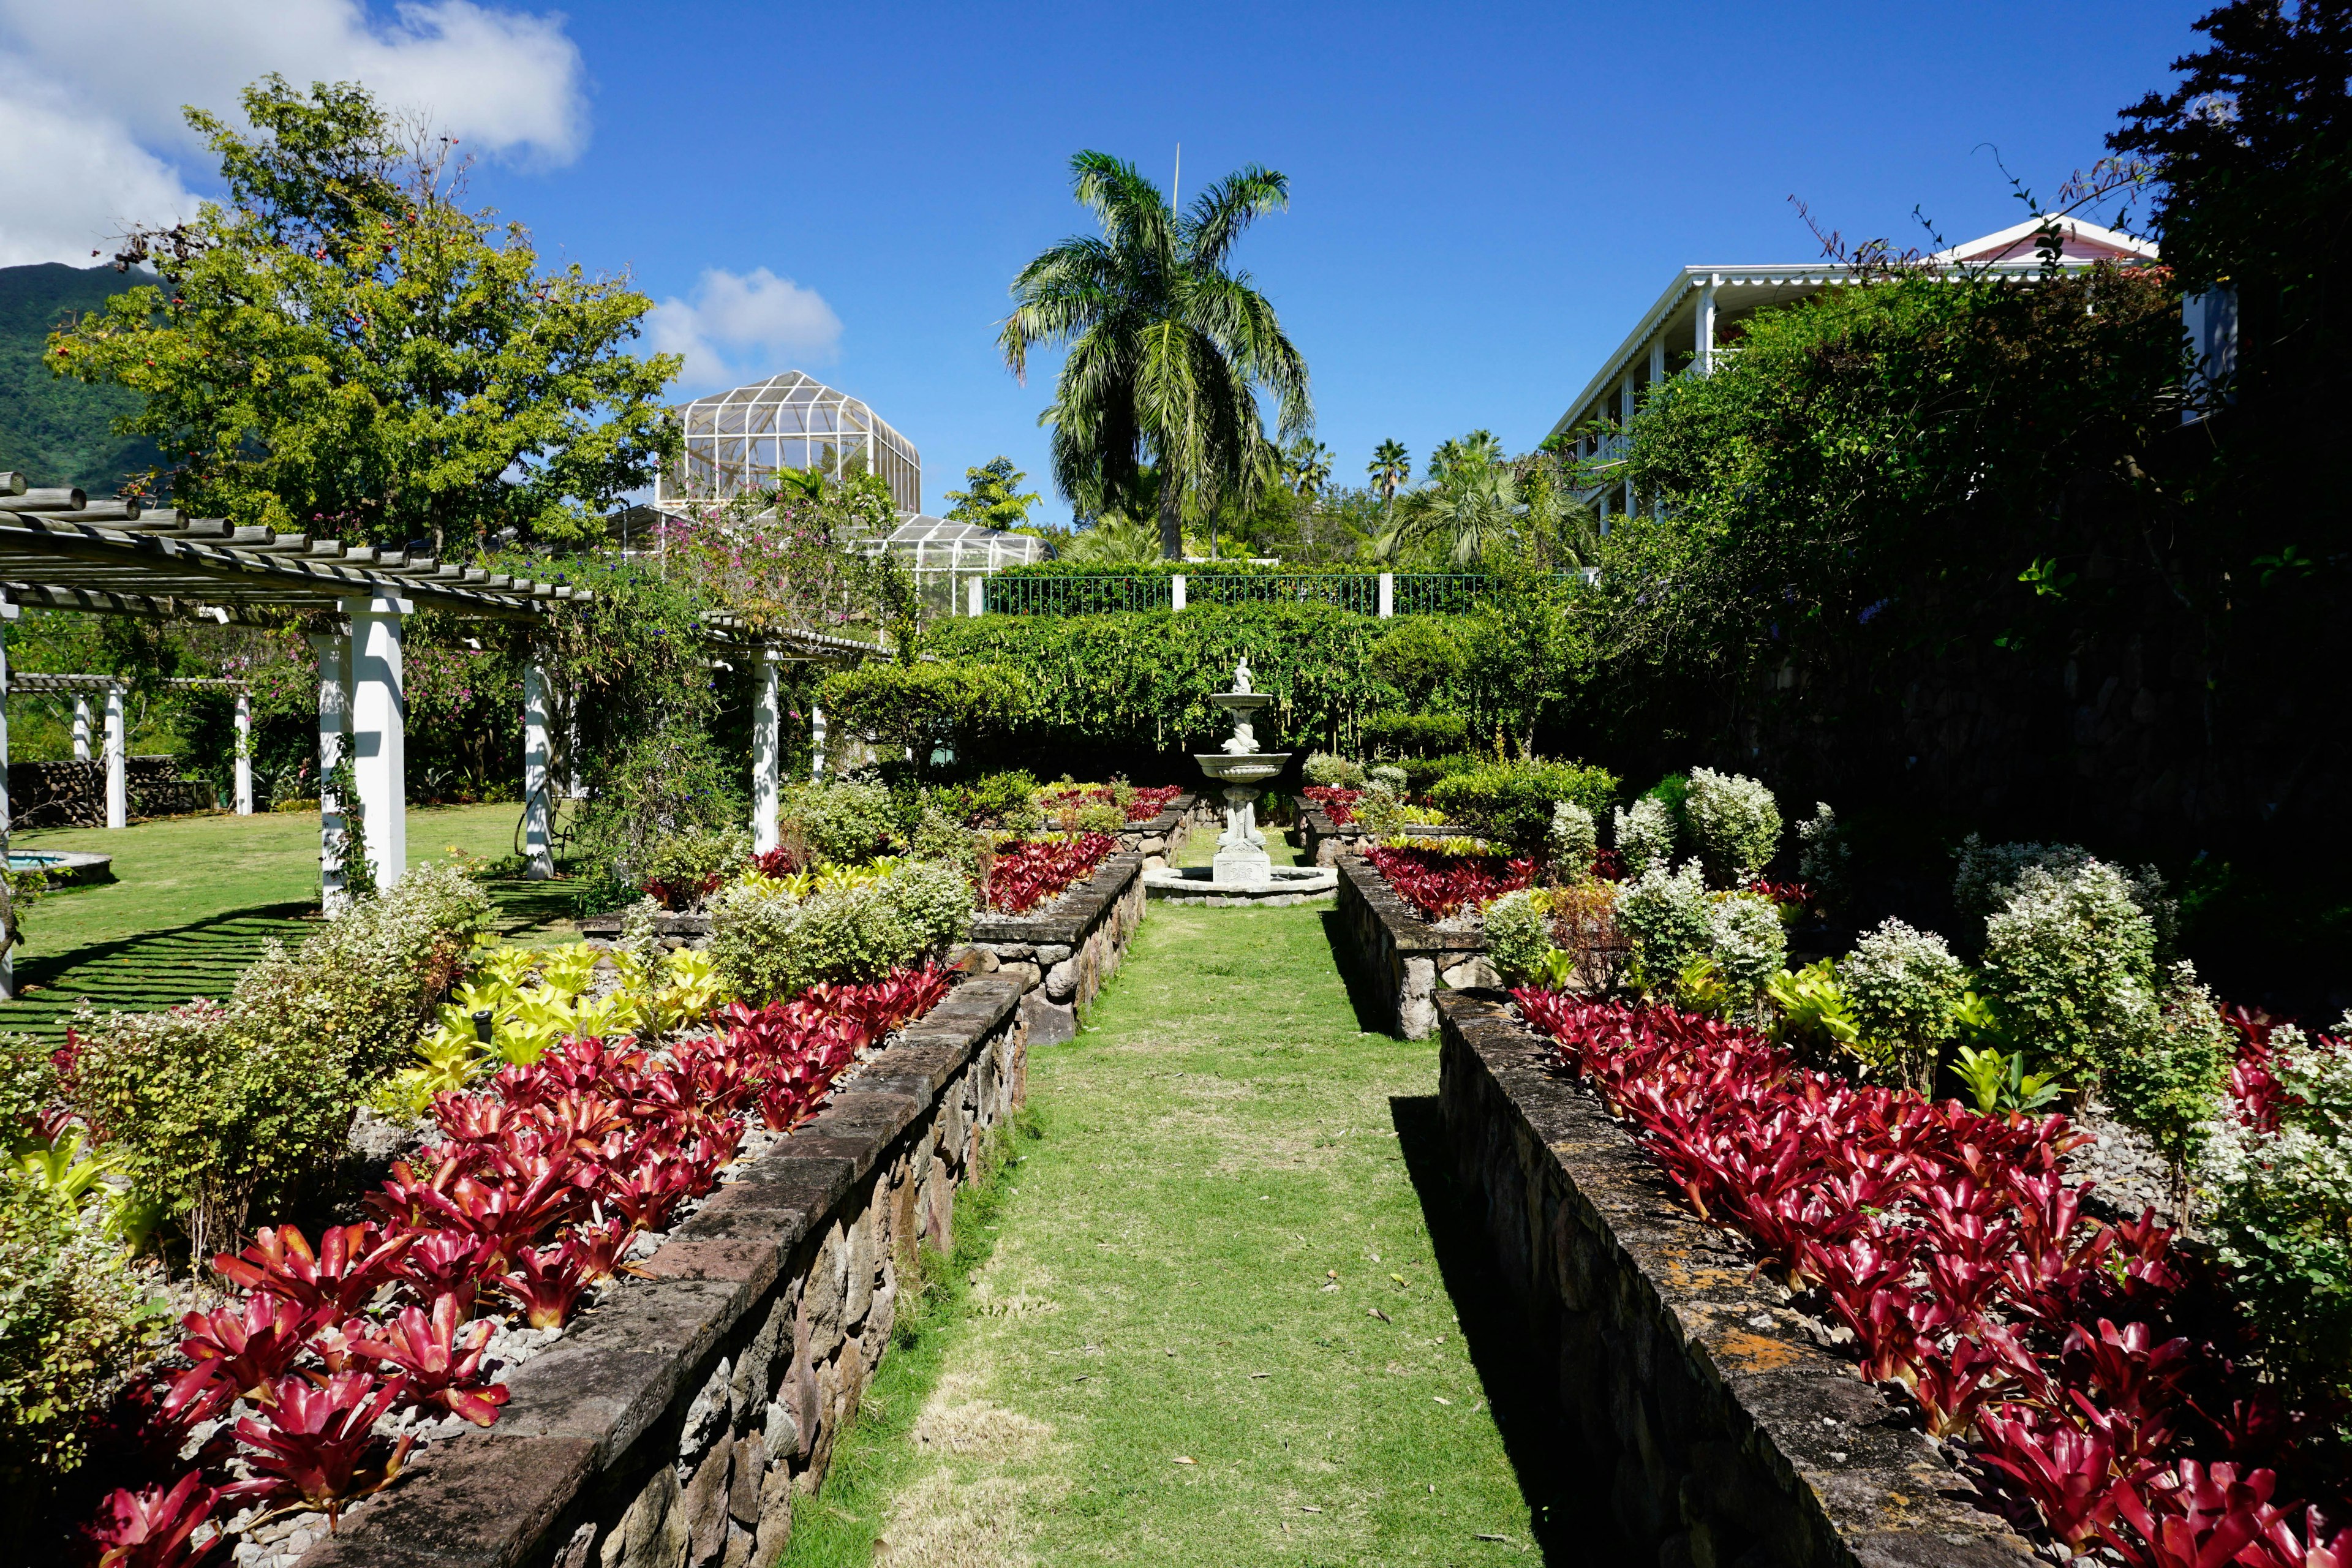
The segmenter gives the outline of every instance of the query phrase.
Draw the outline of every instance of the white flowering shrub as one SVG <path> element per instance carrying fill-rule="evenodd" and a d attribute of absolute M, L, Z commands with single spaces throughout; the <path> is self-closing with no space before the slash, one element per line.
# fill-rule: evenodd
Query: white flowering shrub
<path fill-rule="evenodd" d="M 1589 873 L 1599 847 L 1597 824 L 1591 811 L 1572 800 L 1555 803 L 1547 841 L 1553 864 L 1572 879 Z"/>
<path fill-rule="evenodd" d="M 1829 803 L 1816 802 L 1815 816 L 1798 824 L 1796 829 L 1800 844 L 1800 879 L 1807 884 L 1817 904 L 1834 907 L 1843 904 L 1851 891 L 1851 846 Z"/>
<path fill-rule="evenodd" d="M 1381 763 L 1370 768 L 1367 774 L 1367 787 L 1383 787 L 1401 797 L 1407 792 L 1408 776 L 1404 769 L 1393 763 Z"/>
<path fill-rule="evenodd" d="M 1549 909 L 1539 890 L 1523 888 L 1502 895 L 1483 905 L 1482 915 L 1487 956 L 1507 983 L 1517 983 L 1530 975 L 1552 948 Z"/>
<path fill-rule="evenodd" d="M 1710 905 L 1701 868 L 1695 859 L 1670 872 L 1663 862 L 1654 862 L 1640 876 L 1624 882 L 1616 902 L 1616 925 L 1627 942 L 1642 984 L 1654 989 L 1671 985 L 1685 963 L 1707 952 L 1711 942 Z"/>
<path fill-rule="evenodd" d="M 1772 978 L 1781 972 L 1786 953 L 1785 931 L 1775 903 L 1759 895 L 1736 893 L 1712 900 L 1706 911 L 1706 952 L 1722 984 L 1738 1001 L 1752 1003 Z"/>
<path fill-rule="evenodd" d="M 1865 1038 L 1914 1048 L 1929 1048 L 1952 1037 L 1969 987 L 1969 973 L 1937 933 L 1917 931 L 1900 920 L 1890 919 L 1858 941 L 1838 969 L 1839 979 L 1850 999 L 1856 1025 Z"/>
<path fill-rule="evenodd" d="M 2171 1164 L 2177 1184 L 2185 1182 L 2189 1167 L 2204 1142 L 2210 1121 L 2220 1114 L 2235 1044 L 2234 1033 L 2223 1018 L 2219 999 L 2200 982 L 2193 965 L 2184 961 L 2170 966 L 2159 1007 L 2140 1013 L 2137 1026 L 2123 1037 L 2116 1058 L 2107 1065 L 2102 1084 L 2103 1096 L 2118 1118 L 2147 1133 Z"/>
<path fill-rule="evenodd" d="M 1706 873 L 1719 887 L 1737 887 L 1760 873 L 1777 852 L 1783 822 L 1772 793 L 1757 780 L 1737 773 L 1722 773 L 1702 767 L 1692 769 L 1684 811 Z"/>
<path fill-rule="evenodd" d="M 1310 753 L 1302 764 L 1302 775 L 1308 785 L 1352 788 L 1362 788 L 1367 782 L 1365 771 L 1360 764 L 1334 753 L 1318 752 Z"/>
<path fill-rule="evenodd" d="M 2231 1273 L 2231 1284 L 2252 1321 L 2263 1325 L 2280 1373 L 2324 1380 L 2341 1390 L 2352 1363 L 2352 1047 L 2284 1026 L 2272 1032 L 2273 1068 L 2284 1090 L 2276 1130 L 2260 1132 L 2233 1116 L 2210 1125 L 2198 1175 L 2208 1225 Z"/>
<path fill-rule="evenodd" d="M 1627 880 L 1637 879 L 1653 868 L 1669 868 L 1676 845 L 1673 814 L 1664 802 L 1647 795 L 1635 802 L 1631 810 L 1617 807 L 1613 813 L 1612 841 L 1622 861 Z"/>
<path fill-rule="evenodd" d="M 2000 1005 L 2008 1033 L 2049 1060 L 2072 1089 L 2085 1093 L 2121 1059 L 2126 1047 L 2151 1026 L 2156 1005 L 2156 931 L 2134 899 L 2130 883 L 2118 869 L 2093 859 L 2061 870 L 2031 866 L 2016 879 L 2003 905 L 1988 921 L 1983 979 Z"/>
<path fill-rule="evenodd" d="M 2067 844 L 2012 843 L 1988 846 L 1972 833 L 1958 852 L 1953 894 L 1956 907 L 1964 917 L 1990 916 L 2000 908 L 2025 871 L 2033 868 L 2059 873 L 2090 864 L 2095 858 L 2082 847 Z M 2168 894 L 2164 878 L 2154 866 L 2143 866 L 2136 870 L 2121 872 L 2136 903 L 2151 922 L 2158 953 L 2169 950 L 2179 927 L 2178 901 Z"/>

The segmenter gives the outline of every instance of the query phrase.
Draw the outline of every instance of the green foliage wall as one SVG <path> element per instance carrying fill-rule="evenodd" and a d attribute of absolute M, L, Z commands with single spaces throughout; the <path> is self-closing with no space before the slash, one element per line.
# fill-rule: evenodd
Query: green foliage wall
<path fill-rule="evenodd" d="M 1317 605 L 1261 605 L 1060 617 L 995 616 L 942 623 L 931 629 L 929 647 L 942 657 L 999 664 L 1014 670 L 1030 689 L 1034 709 L 1030 732 L 1042 741 L 1148 751 L 1205 748 L 1229 733 L 1223 712 L 1207 700 L 1211 693 L 1230 689 L 1235 663 L 1246 654 L 1257 690 L 1274 695 L 1277 703 L 1257 730 L 1262 745 L 1286 748 L 1352 743 L 1362 715 L 1398 704 L 1395 689 L 1372 672 L 1371 652 L 1396 623 Z"/>

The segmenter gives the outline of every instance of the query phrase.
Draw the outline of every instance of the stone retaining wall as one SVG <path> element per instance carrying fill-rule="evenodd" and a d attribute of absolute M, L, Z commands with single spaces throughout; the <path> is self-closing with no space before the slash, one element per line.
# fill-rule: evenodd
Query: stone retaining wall
<path fill-rule="evenodd" d="M 1335 868 L 1342 856 L 1361 851 L 1373 837 L 1360 824 L 1335 825 L 1324 808 L 1302 802 L 1299 815 L 1298 843 L 1304 863 Z M 1453 825 L 1402 824 L 1391 834 L 1415 837 L 1447 837 L 1469 835 L 1467 829 Z"/>
<path fill-rule="evenodd" d="M 1812 1328 L 1755 1276 L 1741 1247 L 1682 1208 L 1655 1167 L 1584 1086 L 1548 1068 L 1549 1043 L 1514 1022 L 1498 993 L 1455 993 L 1438 999 L 1443 1026 L 1440 1102 L 1462 1195 L 1481 1215 L 1503 1277 L 1525 1310 L 1538 1365 L 1554 1368 L 1558 1407 L 1585 1464 L 1604 1479 L 1636 1560 L 1667 1568 L 2029 1568 L 2031 1550 L 2003 1521 L 1970 1503 L 1969 1485 L 1907 1417 L 1843 1358 L 1815 1343 Z"/>
<path fill-rule="evenodd" d="M 1145 869 L 1159 869 L 1171 864 L 1192 833 L 1206 825 L 1221 822 L 1221 814 L 1213 805 L 1191 793 L 1176 796 L 1158 817 L 1144 823 L 1132 824 L 1117 835 L 1121 851 L 1141 854 Z"/>
<path fill-rule="evenodd" d="M 1435 998 L 1441 988 L 1497 984 L 1500 979 L 1486 958 L 1484 934 L 1477 931 L 1442 932 L 1422 920 L 1360 854 L 1349 853 L 1339 857 L 1338 906 L 1346 959 L 1380 1005 L 1388 1026 L 1404 1039 L 1424 1039 L 1438 1029 Z"/>
<path fill-rule="evenodd" d="M 920 1241 L 950 1248 L 955 1187 L 971 1178 L 984 1136 L 1023 1100 L 1025 1055 L 1017 987 L 998 977 L 970 978 L 845 1083 L 825 1109 L 769 1153 L 743 1165 L 642 1265 L 651 1278 L 627 1281 L 507 1379 L 512 1396 L 497 1426 L 434 1446 L 396 1489 L 362 1509 L 301 1559 L 307 1568 L 768 1568 L 790 1537 L 793 1500 L 813 1492 L 892 1334 L 898 1278 Z"/>
<path fill-rule="evenodd" d="M 1031 1044 L 1062 1043 L 1075 1038 L 1080 1012 L 1091 1005 L 1104 982 L 1117 968 L 1145 910 L 1144 856 L 1131 851 L 1108 856 L 1088 880 L 1069 890 L 1046 913 L 1017 916 L 982 912 L 974 918 L 968 951 L 960 961 L 968 970 L 1013 978 L 1022 987 L 1021 1009 Z"/>

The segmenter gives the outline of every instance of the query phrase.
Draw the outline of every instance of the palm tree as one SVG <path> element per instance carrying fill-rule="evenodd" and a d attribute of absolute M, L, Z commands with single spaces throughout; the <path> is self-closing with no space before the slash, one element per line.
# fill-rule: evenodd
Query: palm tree
<path fill-rule="evenodd" d="M 1400 442 L 1392 438 L 1384 440 L 1376 447 L 1367 471 L 1374 485 L 1382 493 L 1386 506 L 1392 511 L 1396 490 L 1412 478 L 1412 467 L 1408 449 Z"/>
<path fill-rule="evenodd" d="M 1053 246 L 1025 267 L 1012 285 L 1015 306 L 998 339 L 1009 368 L 1024 380 L 1028 352 L 1036 345 L 1068 345 L 1053 401 L 1039 421 L 1052 426 L 1055 484 L 1075 504 L 1102 508 L 1140 496 L 1144 464 L 1158 468 L 1156 503 L 1163 557 L 1181 556 L 1183 520 L 1206 516 L 1222 499 L 1244 497 L 1267 464 L 1258 391 L 1276 397 L 1279 435 L 1303 436 L 1313 425 L 1307 366 L 1264 296 L 1226 265 L 1237 239 L 1255 217 L 1287 206 L 1286 177 L 1250 164 L 1209 188 L 1181 216 L 1131 164 L 1098 152 L 1082 152 L 1072 160 L 1075 196 L 1101 224 L 1102 237 L 1075 236 Z"/>
<path fill-rule="evenodd" d="M 1097 518 L 1090 526 L 1080 529 L 1058 552 L 1064 561 L 1101 564 L 1141 564 L 1153 560 L 1158 552 L 1156 539 L 1142 524 L 1120 513 L 1108 513 Z"/>
<path fill-rule="evenodd" d="M 1331 471 L 1330 448 L 1308 437 L 1302 436 L 1294 440 L 1283 454 L 1284 480 L 1303 500 L 1312 500 L 1329 479 Z"/>

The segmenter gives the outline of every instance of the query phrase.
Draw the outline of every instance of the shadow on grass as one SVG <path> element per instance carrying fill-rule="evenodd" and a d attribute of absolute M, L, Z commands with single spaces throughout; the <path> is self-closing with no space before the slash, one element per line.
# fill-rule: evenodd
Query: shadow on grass
<path fill-rule="evenodd" d="M 1366 1033 L 1393 1034 L 1393 1012 L 1362 974 L 1339 910 L 1321 910 L 1319 917 L 1335 966 L 1342 981 L 1360 1031 Z"/>
<path fill-rule="evenodd" d="M 1554 1400 L 1555 1373 L 1537 1353 L 1520 1310 L 1496 1269 L 1474 1210 L 1457 1192 L 1438 1101 L 1434 1096 L 1395 1096 L 1389 1100 L 1402 1153 L 1423 1214 L 1441 1276 L 1534 1523 L 1538 1546 L 1547 1563 L 1624 1565 L 1634 1558 L 1616 1527 L 1606 1486 L 1598 1480 Z"/>
<path fill-rule="evenodd" d="M 64 1020 L 85 998 L 102 1009 L 150 1010 L 178 1005 L 198 996 L 225 998 L 241 970 L 253 963 L 270 937 L 297 941 L 310 929 L 309 903 L 293 901 L 226 911 L 188 924 L 80 946 L 54 954 L 28 952 L 16 968 L 17 984 L 33 994 L 0 1005 L 0 1026 L 42 1032 L 62 1028 Z"/>
<path fill-rule="evenodd" d="M 575 917 L 579 882 L 557 879 L 528 880 L 519 877 L 487 879 L 484 885 L 494 905 L 494 921 L 502 930 L 512 931 Z"/>

